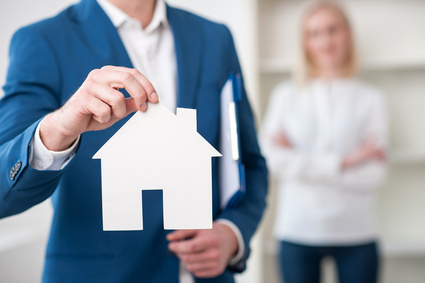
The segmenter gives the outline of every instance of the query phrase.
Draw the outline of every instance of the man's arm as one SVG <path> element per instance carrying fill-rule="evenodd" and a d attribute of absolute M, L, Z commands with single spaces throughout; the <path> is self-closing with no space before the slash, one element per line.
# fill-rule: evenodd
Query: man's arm
<path fill-rule="evenodd" d="M 55 151 L 66 150 L 83 132 L 101 130 L 109 127 L 128 114 L 137 110 L 146 111 L 148 101 L 156 103 L 158 98 L 153 87 L 148 80 L 136 70 L 119 67 L 108 66 L 101 69 L 92 71 L 77 92 L 61 107 L 61 80 L 59 66 L 54 52 L 46 39 L 30 26 L 20 30 L 13 37 L 10 49 L 10 62 L 6 84 L 4 88 L 5 96 L 0 103 L 0 217 L 12 215 L 23 211 L 41 202 L 50 196 L 56 187 L 64 170 L 50 171 L 42 171 L 34 169 L 29 165 L 30 147 L 36 129 L 40 123 L 40 138 L 47 149 Z M 117 90 L 124 87 L 131 97 L 126 99 L 122 93 Z"/>
<path fill-rule="evenodd" d="M 9 65 L 6 82 L 4 87 L 5 95 L 0 101 L 0 217 L 12 215 L 23 211 L 36 204 L 40 203 L 51 195 L 58 182 L 62 172 L 38 172 L 29 166 L 30 144 L 34 133 L 42 117 L 60 107 L 59 98 L 54 94 L 60 91 L 60 79 L 58 67 L 54 54 L 46 40 L 39 34 L 30 28 L 25 28 L 20 30 L 13 36 L 10 47 Z M 9 173 L 17 163 L 19 168 L 12 179 Z"/>

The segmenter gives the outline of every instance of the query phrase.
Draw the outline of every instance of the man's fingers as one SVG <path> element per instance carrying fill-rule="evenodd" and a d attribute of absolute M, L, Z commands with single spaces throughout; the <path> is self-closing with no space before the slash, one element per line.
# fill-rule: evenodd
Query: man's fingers
<path fill-rule="evenodd" d="M 101 69 L 107 70 L 125 72 L 127 72 L 133 75 L 145 89 L 148 95 L 148 98 L 149 102 L 156 103 L 158 98 L 156 94 L 156 90 L 155 89 L 149 80 L 141 73 L 136 69 L 132 69 L 124 67 L 116 66 L 105 66 Z"/>
<path fill-rule="evenodd" d="M 202 271 L 196 272 L 194 272 L 195 277 L 202 278 L 209 278 L 216 277 L 222 273 L 222 271 L 218 269 L 211 269 L 209 270 Z"/>
<path fill-rule="evenodd" d="M 145 95 L 144 99 L 148 101 L 153 103 L 157 103 L 158 101 L 158 96 L 156 90 L 148 79 L 136 69 L 131 69 L 123 67 L 111 66 L 106 66 L 102 68 L 102 70 L 114 72 L 119 72 L 127 74 L 127 75 L 131 75 L 142 87 L 145 93 Z M 133 93 L 133 94 L 129 92 L 132 97 L 137 98 L 132 94 L 137 95 L 137 93 Z M 136 98 L 136 102 L 138 103 L 139 102 Z M 141 101 L 140 105 L 143 103 Z"/>
<path fill-rule="evenodd" d="M 218 242 L 217 238 L 211 237 L 206 237 L 199 234 L 197 234 L 194 238 L 187 240 L 183 241 L 171 242 L 169 245 L 170 250 L 171 250 L 179 255 L 189 254 L 202 252 L 203 251 L 209 248 L 217 246 Z"/>
<path fill-rule="evenodd" d="M 144 88 L 134 76 L 129 72 L 124 72 L 106 68 L 102 68 L 101 70 L 94 70 L 90 73 L 88 77 L 88 81 L 92 84 L 100 83 L 108 86 L 111 88 L 125 88 L 130 95 L 130 96 L 134 98 L 139 110 L 145 111 L 146 109 L 147 94 Z M 104 95 L 103 93 L 97 92 L 98 95 Z"/>
<path fill-rule="evenodd" d="M 102 124 L 108 123 L 111 119 L 115 120 L 119 120 L 125 117 L 131 113 L 137 111 L 138 109 L 132 97 L 126 99 L 123 94 L 119 91 L 102 84 L 95 84 L 95 83 L 91 85 L 96 88 L 96 93 L 89 96 L 86 108 L 88 112 L 92 114 L 94 120 Z"/>
<path fill-rule="evenodd" d="M 208 249 L 203 252 L 191 254 L 184 254 L 180 255 L 180 259 L 186 263 L 187 264 L 197 263 L 201 263 L 209 261 L 218 261 L 220 258 L 220 253 L 218 249 Z"/>
<path fill-rule="evenodd" d="M 92 98 L 88 103 L 87 107 L 88 111 L 93 114 L 92 115 L 93 119 L 102 124 L 107 123 L 110 121 L 111 117 L 111 107 L 102 101 L 96 98 Z"/>
<path fill-rule="evenodd" d="M 114 70 L 102 69 L 99 73 L 92 71 L 93 75 L 91 75 L 95 81 L 97 81 L 107 85 L 113 88 L 118 88 L 116 87 L 122 86 L 126 89 L 130 96 L 134 98 L 136 105 L 138 105 L 138 110 L 145 111 L 147 110 L 146 104 L 148 99 L 146 90 L 132 73 L 128 71 L 126 72 Z"/>
<path fill-rule="evenodd" d="M 188 264 L 186 263 L 185 265 L 188 271 L 193 273 L 208 272 L 206 271 L 218 270 L 220 266 L 218 261 L 207 261 L 209 262 L 196 263 Z"/>
<path fill-rule="evenodd" d="M 179 241 L 194 237 L 198 232 L 198 230 L 176 230 L 176 231 L 169 233 L 166 237 L 168 241 Z"/>
<path fill-rule="evenodd" d="M 147 98 L 149 102 L 153 103 L 157 103 L 158 101 L 158 96 L 155 89 L 149 80 L 138 71 L 136 69 L 132 69 L 131 71 L 132 75 L 136 78 L 143 87 L 145 90 L 147 94 Z"/>
<path fill-rule="evenodd" d="M 94 97 L 104 102 L 109 105 L 112 111 L 112 115 L 117 118 L 120 119 L 124 118 L 127 114 L 126 104 L 124 95 L 119 91 L 115 89 L 102 84 L 97 83 L 93 83 L 92 87 L 93 86 L 96 90 Z"/>
<path fill-rule="evenodd" d="M 204 251 L 207 247 L 203 241 L 198 239 L 193 239 L 195 240 L 187 240 L 183 241 L 173 242 L 168 245 L 169 249 L 174 252 L 178 255 L 186 254 L 197 253 Z"/>
<path fill-rule="evenodd" d="M 131 96 L 130 98 L 126 98 L 125 100 L 126 110 L 126 116 L 133 112 L 138 111 L 138 107 L 135 102 L 133 98 Z"/>

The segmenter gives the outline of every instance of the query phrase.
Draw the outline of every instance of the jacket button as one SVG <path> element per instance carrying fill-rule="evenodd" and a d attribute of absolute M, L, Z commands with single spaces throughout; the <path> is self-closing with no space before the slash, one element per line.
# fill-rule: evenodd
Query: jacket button
<path fill-rule="evenodd" d="M 22 166 L 22 162 L 21 161 L 17 161 L 13 167 L 12 168 L 10 172 L 10 178 L 11 180 L 15 180 L 16 177 L 20 170 Z"/>

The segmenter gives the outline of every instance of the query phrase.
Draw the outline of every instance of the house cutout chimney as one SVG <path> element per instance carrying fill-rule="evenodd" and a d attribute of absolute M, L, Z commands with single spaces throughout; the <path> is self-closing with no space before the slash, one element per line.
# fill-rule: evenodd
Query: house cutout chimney
<path fill-rule="evenodd" d="M 177 108 L 177 118 L 181 120 L 188 129 L 192 131 L 197 131 L 196 114 L 196 110 L 192 109 Z"/>

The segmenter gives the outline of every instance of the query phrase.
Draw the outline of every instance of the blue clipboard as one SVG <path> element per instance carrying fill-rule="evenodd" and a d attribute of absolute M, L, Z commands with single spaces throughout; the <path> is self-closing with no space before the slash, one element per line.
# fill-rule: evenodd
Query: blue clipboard
<path fill-rule="evenodd" d="M 222 209 L 229 209 L 235 207 L 240 201 L 244 195 L 246 190 L 245 177 L 245 169 L 241 159 L 239 122 L 238 117 L 238 109 L 242 94 L 241 78 L 240 74 L 230 74 L 221 92 L 221 123 L 220 148 L 219 150 L 223 156 L 218 160 L 219 164 L 220 187 L 221 201 L 220 205 Z"/>

